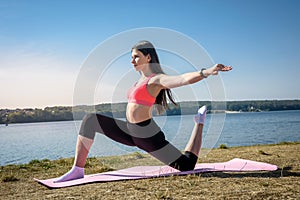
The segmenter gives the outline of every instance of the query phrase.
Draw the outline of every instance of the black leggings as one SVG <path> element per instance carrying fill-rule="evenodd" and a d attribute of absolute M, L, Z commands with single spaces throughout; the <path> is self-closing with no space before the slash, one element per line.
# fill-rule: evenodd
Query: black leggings
<path fill-rule="evenodd" d="M 165 164 L 170 166 L 181 171 L 193 170 L 197 161 L 198 157 L 194 154 L 187 151 L 183 154 L 175 147 L 166 140 L 164 134 L 155 122 L 151 119 L 135 124 L 98 114 L 87 114 L 83 119 L 79 133 L 82 136 L 92 139 L 94 139 L 96 132 L 102 133 L 113 140 L 128 146 L 136 146 L 150 154 Z"/>

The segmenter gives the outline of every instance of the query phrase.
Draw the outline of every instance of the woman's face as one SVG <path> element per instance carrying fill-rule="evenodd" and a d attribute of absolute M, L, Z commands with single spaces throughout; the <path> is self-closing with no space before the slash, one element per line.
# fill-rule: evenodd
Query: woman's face
<path fill-rule="evenodd" d="M 149 54 L 145 56 L 143 53 L 138 50 L 134 49 L 132 51 L 132 58 L 131 62 L 136 70 L 139 71 L 143 70 L 146 66 L 148 66 L 149 63 L 151 59 Z"/>

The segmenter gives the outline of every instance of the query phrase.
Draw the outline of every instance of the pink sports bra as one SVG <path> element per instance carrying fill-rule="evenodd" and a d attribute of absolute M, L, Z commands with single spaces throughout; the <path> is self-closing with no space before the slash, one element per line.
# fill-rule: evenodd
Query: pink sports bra
<path fill-rule="evenodd" d="M 137 87 L 136 88 L 136 84 L 128 90 L 127 96 L 129 104 L 130 103 L 134 103 L 147 106 L 151 106 L 155 103 L 156 99 L 156 97 L 154 97 L 148 92 L 147 87 L 149 80 L 156 74 L 153 74 L 148 77 L 147 78 L 142 84 Z"/>

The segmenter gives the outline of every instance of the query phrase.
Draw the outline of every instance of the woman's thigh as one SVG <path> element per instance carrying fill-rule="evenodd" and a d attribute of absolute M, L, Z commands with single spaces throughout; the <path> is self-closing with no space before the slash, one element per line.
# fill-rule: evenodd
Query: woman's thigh
<path fill-rule="evenodd" d="M 99 114 L 87 114 L 84 118 L 82 122 L 81 128 L 79 134 L 88 138 L 93 139 L 96 132 L 101 133 L 105 135 L 115 141 L 123 144 L 131 146 L 135 146 L 131 136 L 128 133 L 127 122 L 107 116 Z"/>

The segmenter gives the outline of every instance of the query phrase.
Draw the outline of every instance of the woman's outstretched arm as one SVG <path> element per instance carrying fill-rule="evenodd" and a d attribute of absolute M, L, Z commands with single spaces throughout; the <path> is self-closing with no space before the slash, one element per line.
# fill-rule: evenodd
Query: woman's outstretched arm
<path fill-rule="evenodd" d="M 224 72 L 232 70 L 232 66 L 226 66 L 222 64 L 215 64 L 215 65 L 207 69 L 201 71 L 203 72 L 201 74 L 200 71 L 196 72 L 190 72 L 175 76 L 171 76 L 164 74 L 160 74 L 157 78 L 157 83 L 163 87 L 164 88 L 169 88 L 169 89 L 178 87 L 186 85 L 195 83 L 211 75 L 218 75 L 219 70 L 220 71 Z"/>

